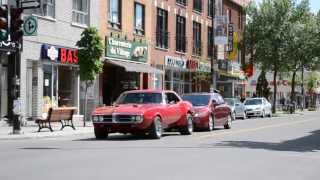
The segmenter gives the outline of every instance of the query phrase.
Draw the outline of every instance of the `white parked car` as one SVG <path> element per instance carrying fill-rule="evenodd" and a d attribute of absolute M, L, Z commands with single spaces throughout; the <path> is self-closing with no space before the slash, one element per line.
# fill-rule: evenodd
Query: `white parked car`
<path fill-rule="evenodd" d="M 249 98 L 244 101 L 246 116 L 249 117 L 255 117 L 253 116 L 259 117 L 259 116 L 263 118 L 267 116 L 270 117 L 272 117 L 272 110 L 271 105 L 266 98 Z"/>

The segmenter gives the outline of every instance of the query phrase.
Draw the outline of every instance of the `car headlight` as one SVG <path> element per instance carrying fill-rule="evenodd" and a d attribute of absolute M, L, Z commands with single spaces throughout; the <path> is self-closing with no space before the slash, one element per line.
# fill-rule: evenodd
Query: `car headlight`
<path fill-rule="evenodd" d="M 138 122 L 139 122 L 143 121 L 143 116 L 142 115 L 139 115 L 135 116 L 135 121 Z"/>
<path fill-rule="evenodd" d="M 194 117 L 199 117 L 199 113 L 195 113 Z"/>
<path fill-rule="evenodd" d="M 103 116 L 98 116 L 99 121 L 102 122 L 103 122 L 104 119 Z"/>
<path fill-rule="evenodd" d="M 98 116 L 92 116 L 92 121 L 94 122 L 98 122 L 99 120 Z"/>

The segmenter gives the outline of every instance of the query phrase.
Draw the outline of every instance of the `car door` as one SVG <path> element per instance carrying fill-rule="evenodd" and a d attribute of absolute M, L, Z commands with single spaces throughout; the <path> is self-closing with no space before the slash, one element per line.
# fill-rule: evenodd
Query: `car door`
<path fill-rule="evenodd" d="M 175 93 L 171 92 L 166 92 L 165 94 L 166 98 L 167 108 L 168 120 L 169 124 L 173 124 L 174 123 L 180 119 L 181 119 L 182 114 L 180 106 L 181 102 L 181 101 L 177 96 Z"/>
<path fill-rule="evenodd" d="M 216 125 L 220 125 L 222 124 L 223 112 L 223 105 L 221 103 L 217 94 L 213 94 L 212 99 L 212 101 L 216 102 L 215 106 L 212 105 L 212 111 L 214 115 Z"/>
<path fill-rule="evenodd" d="M 241 102 L 237 99 L 235 101 L 235 107 L 236 115 L 238 116 L 242 116 L 244 111 L 244 109 L 242 108 L 244 108 Z"/>
<path fill-rule="evenodd" d="M 219 94 L 218 95 L 219 103 L 221 107 L 222 111 L 221 114 L 222 112 L 221 116 L 222 116 L 221 118 L 223 122 L 221 123 L 225 124 L 225 122 L 230 114 L 229 107 L 225 101 L 224 101 L 223 97 Z"/>

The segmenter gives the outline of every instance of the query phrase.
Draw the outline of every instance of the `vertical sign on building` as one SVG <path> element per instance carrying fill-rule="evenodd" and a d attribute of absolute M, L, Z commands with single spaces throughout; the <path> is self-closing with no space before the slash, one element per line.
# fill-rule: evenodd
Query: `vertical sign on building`
<path fill-rule="evenodd" d="M 228 38 L 227 51 L 229 52 L 233 51 L 233 31 L 234 33 L 233 25 L 234 24 L 230 23 L 228 25 Z"/>

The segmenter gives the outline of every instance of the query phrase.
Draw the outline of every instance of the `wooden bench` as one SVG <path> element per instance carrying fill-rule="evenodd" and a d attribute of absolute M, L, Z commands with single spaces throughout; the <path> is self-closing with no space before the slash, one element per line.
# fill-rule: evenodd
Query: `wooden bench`
<path fill-rule="evenodd" d="M 35 121 L 39 126 L 38 132 L 39 132 L 44 128 L 48 128 L 52 133 L 53 131 L 51 124 L 52 123 L 56 122 L 60 122 L 62 126 L 60 130 L 63 130 L 65 126 L 66 127 L 68 126 L 74 129 L 75 131 L 75 127 L 74 127 L 72 118 L 74 113 L 76 109 L 75 107 L 62 107 L 58 108 L 50 108 L 48 112 L 47 118 L 43 119 L 36 119 L 36 121 Z"/>

